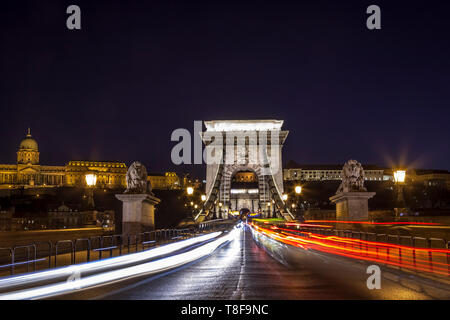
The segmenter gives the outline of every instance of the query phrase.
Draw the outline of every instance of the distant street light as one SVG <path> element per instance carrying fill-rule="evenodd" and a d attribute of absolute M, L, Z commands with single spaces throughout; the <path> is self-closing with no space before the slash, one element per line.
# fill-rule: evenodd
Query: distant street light
<path fill-rule="evenodd" d="M 86 184 L 90 187 L 94 187 L 96 185 L 97 177 L 95 174 L 86 174 L 85 177 Z"/>
<path fill-rule="evenodd" d="M 405 203 L 403 187 L 405 182 L 406 175 L 406 171 L 401 169 L 399 170 L 395 170 L 394 173 L 394 179 L 395 183 L 397 186 L 397 204 L 395 209 L 394 210 L 397 217 L 399 216 L 401 210 L 406 210 L 406 203 Z"/>
<path fill-rule="evenodd" d="M 394 181 L 397 183 L 403 183 L 405 182 L 406 172 L 405 170 L 396 170 L 394 173 Z"/>
<path fill-rule="evenodd" d="M 190 207 L 191 207 L 187 212 L 187 218 L 191 220 L 194 214 L 194 208 L 193 210 L 194 202 L 192 201 L 190 201 Z M 192 197 L 192 196 L 194 192 L 194 188 L 192 187 L 187 187 L 186 190 L 187 197 Z M 187 201 L 187 198 L 186 199 Z"/>
<path fill-rule="evenodd" d="M 282 197 L 283 201 L 286 201 L 288 199 L 288 195 L 287 194 L 283 194 Z"/>
<path fill-rule="evenodd" d="M 88 195 L 88 208 L 92 210 L 92 214 L 89 214 L 89 222 L 87 223 L 91 224 L 96 223 L 96 219 L 94 211 L 95 207 L 93 191 L 97 181 L 97 175 L 90 173 L 91 174 L 86 174 L 85 177 L 86 184 L 88 187 L 87 191 Z"/>
<path fill-rule="evenodd" d="M 217 218 L 221 219 L 222 217 L 222 206 L 223 206 L 222 202 L 220 202 L 218 203 L 219 207 L 219 217 Z"/>
<path fill-rule="evenodd" d="M 201 199 L 203 202 L 206 201 L 206 195 L 202 194 L 201 197 Z"/>
<path fill-rule="evenodd" d="M 296 213 L 297 219 L 298 219 L 303 222 L 304 220 L 303 214 L 303 210 L 299 202 L 302 191 L 302 187 L 300 185 L 296 185 L 298 186 L 295 186 L 296 207 L 295 211 Z"/>

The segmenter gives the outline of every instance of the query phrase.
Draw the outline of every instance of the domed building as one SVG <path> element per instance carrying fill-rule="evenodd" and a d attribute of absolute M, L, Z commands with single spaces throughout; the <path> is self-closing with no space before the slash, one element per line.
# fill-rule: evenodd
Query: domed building
<path fill-rule="evenodd" d="M 19 150 L 17 153 L 17 163 L 20 164 L 30 164 L 35 165 L 39 164 L 39 156 L 38 143 L 32 137 L 30 128 L 28 128 L 28 132 L 25 139 L 21 141 L 20 145 L 19 146 Z"/>
<path fill-rule="evenodd" d="M 0 188 L 7 189 L 21 187 L 44 187 L 67 186 L 75 186 L 82 187 L 86 186 L 85 178 L 86 174 L 94 174 L 98 176 L 97 182 L 97 186 L 103 188 L 115 188 L 126 187 L 126 176 L 127 168 L 125 164 L 120 162 L 86 161 L 70 161 L 64 166 L 50 166 L 40 165 L 40 154 L 37 141 L 32 137 L 30 127 L 25 137 L 20 143 L 17 153 L 17 164 L 13 165 L 5 164 L 0 164 Z"/>

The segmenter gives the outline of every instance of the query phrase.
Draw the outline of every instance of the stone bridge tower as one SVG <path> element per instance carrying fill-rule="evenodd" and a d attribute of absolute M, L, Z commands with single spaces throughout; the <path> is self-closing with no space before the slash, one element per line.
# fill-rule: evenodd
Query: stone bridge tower
<path fill-rule="evenodd" d="M 231 182 L 234 174 L 241 171 L 250 171 L 255 174 L 257 181 L 257 201 L 258 209 L 264 217 L 270 216 L 271 208 L 277 205 L 284 206 L 280 202 L 283 191 L 282 160 L 282 148 L 289 131 L 282 130 L 283 120 L 227 120 L 205 121 L 206 131 L 202 133 L 202 139 L 207 147 L 215 148 L 215 152 L 207 153 L 205 159 L 207 164 L 206 187 L 207 203 L 205 207 L 215 211 L 219 210 L 225 212 L 219 217 L 226 218 L 226 211 L 240 209 L 237 201 L 232 205 L 231 198 Z M 256 201 L 253 193 L 252 198 L 252 204 Z M 217 155 L 219 149 L 223 156 Z M 245 194 L 241 198 L 245 200 Z"/>

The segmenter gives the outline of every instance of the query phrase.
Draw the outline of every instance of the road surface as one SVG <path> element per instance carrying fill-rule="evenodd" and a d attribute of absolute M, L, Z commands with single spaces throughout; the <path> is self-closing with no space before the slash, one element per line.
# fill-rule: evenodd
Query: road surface
<path fill-rule="evenodd" d="M 169 300 L 178 299 L 189 300 L 234 299 L 239 300 L 264 299 L 433 299 L 426 288 L 410 277 L 400 278 L 393 274 L 382 278 L 382 289 L 369 290 L 366 283 L 368 276 L 366 269 L 368 265 L 339 258 L 332 260 L 319 256 L 300 256 L 298 264 L 289 265 L 283 264 L 269 254 L 253 240 L 251 233 L 248 229 L 240 229 L 234 241 L 218 249 L 209 257 L 161 275 L 137 278 L 56 297 L 60 299 L 165 299 Z M 437 293 L 440 298 L 447 298 L 445 288 Z"/>

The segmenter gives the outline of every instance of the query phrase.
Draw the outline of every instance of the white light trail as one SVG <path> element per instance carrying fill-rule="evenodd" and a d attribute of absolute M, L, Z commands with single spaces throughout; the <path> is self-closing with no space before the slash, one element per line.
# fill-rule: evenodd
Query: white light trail
<path fill-rule="evenodd" d="M 106 272 L 88 277 L 67 282 L 44 286 L 36 288 L 9 293 L 4 295 L 0 295 L 1 300 L 36 299 L 49 297 L 68 293 L 75 290 L 90 288 L 96 286 L 103 285 L 134 277 L 156 273 L 175 268 L 206 256 L 210 254 L 221 245 L 226 242 L 233 240 L 238 230 L 235 227 L 229 234 L 189 251 L 158 260 L 145 263 L 136 266 L 128 267 L 118 270 Z"/>
<path fill-rule="evenodd" d="M 143 262 L 146 260 L 174 252 L 200 242 L 209 240 L 219 236 L 223 232 L 216 232 L 192 238 L 141 252 L 128 254 L 123 256 L 115 257 L 97 261 L 76 265 L 78 271 L 82 274 L 88 272 L 100 272 L 111 268 L 124 267 L 128 265 Z M 60 277 L 65 279 L 73 274 L 73 266 L 66 266 L 60 268 L 22 275 L 7 277 L 9 278 L 0 279 L 0 287 L 3 291 L 20 285 L 30 285 L 37 282 L 52 280 L 58 280 Z"/>

